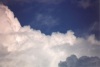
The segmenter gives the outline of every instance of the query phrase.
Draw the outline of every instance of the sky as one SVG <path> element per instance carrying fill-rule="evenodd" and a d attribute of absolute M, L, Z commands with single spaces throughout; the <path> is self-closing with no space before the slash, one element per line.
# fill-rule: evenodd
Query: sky
<path fill-rule="evenodd" d="M 75 32 L 75 35 L 80 36 L 85 36 L 89 34 L 96 34 L 94 35 L 98 38 L 96 39 L 100 39 L 99 35 L 100 33 L 99 22 L 100 24 L 99 17 L 99 0 L 0 0 L 9 7 L 14 13 L 16 17 L 17 17 L 20 22 L 22 26 L 29 25 L 30 25 L 32 29 L 33 28 L 39 30 L 40 30 L 44 33 L 48 35 L 52 34 L 52 32 L 57 32 L 66 33 L 67 30 L 71 30 Z"/>
<path fill-rule="evenodd" d="M 88 67 L 92 65 L 94 67 L 99 67 L 100 59 L 100 41 L 99 37 L 100 33 L 99 22 L 99 0 L 0 0 L 0 67 L 70 67 L 71 64 L 73 64 L 72 67 L 80 67 L 80 65 L 84 67 L 84 66 Z"/>

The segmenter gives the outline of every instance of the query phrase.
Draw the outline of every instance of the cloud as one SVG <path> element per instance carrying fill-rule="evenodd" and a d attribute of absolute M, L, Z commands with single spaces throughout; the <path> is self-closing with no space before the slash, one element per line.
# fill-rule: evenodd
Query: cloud
<path fill-rule="evenodd" d="M 71 0 L 72 3 L 78 5 L 76 6 L 81 7 L 85 9 L 86 9 L 90 7 L 95 7 L 93 6 L 97 7 L 99 5 L 97 5 L 99 1 L 100 0 L 94 0 L 96 1 L 90 0 Z"/>
<path fill-rule="evenodd" d="M 91 2 L 90 1 L 92 0 L 82 0 L 78 2 L 79 6 L 84 8 L 85 9 L 91 6 Z"/>
<path fill-rule="evenodd" d="M 95 22 L 90 26 L 89 31 L 91 33 L 95 34 L 97 39 L 100 39 L 100 29 L 99 24 L 100 26 L 99 22 L 95 21 L 97 22 Z"/>
<path fill-rule="evenodd" d="M 54 18 L 50 15 L 41 14 L 37 14 L 35 18 L 32 22 L 31 25 L 36 24 L 37 25 L 46 26 L 47 28 L 51 28 L 57 25 L 59 25 L 58 19 Z"/>
<path fill-rule="evenodd" d="M 66 59 L 67 60 L 59 63 L 59 67 L 81 67 L 79 66 L 84 67 L 99 67 L 100 65 L 100 58 L 98 57 L 93 57 L 83 56 L 79 58 L 78 58 L 74 55 L 72 55 Z"/>
<path fill-rule="evenodd" d="M 94 22 L 90 28 L 90 31 L 100 31 L 99 26 L 100 25 L 99 22 Z"/>
<path fill-rule="evenodd" d="M 70 30 L 65 33 L 65 34 L 58 32 L 54 32 L 50 35 L 46 35 L 40 32 L 42 31 L 39 30 L 31 29 L 30 26 L 26 26 L 22 27 L 17 19 L 17 18 L 14 17 L 13 12 L 10 11 L 6 6 L 2 5 L 0 5 L 0 38 L 0 67 L 58 67 L 58 62 L 59 64 L 60 60 L 63 60 L 68 56 L 72 54 L 74 54 L 78 56 L 84 56 L 82 55 L 91 56 L 96 56 L 100 57 L 100 41 L 96 40 L 94 35 L 88 36 L 86 38 L 80 37 L 75 36 L 73 31 Z"/>

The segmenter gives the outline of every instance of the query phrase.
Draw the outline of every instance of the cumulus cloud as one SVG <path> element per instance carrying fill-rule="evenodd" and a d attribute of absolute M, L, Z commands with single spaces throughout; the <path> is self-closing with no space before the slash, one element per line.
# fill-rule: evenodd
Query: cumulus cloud
<path fill-rule="evenodd" d="M 58 62 L 59 64 L 60 60 L 63 60 L 68 56 L 72 54 L 76 54 L 78 56 L 86 55 L 89 56 L 99 56 L 100 58 L 100 41 L 96 40 L 94 35 L 88 36 L 87 38 L 77 37 L 75 36 L 73 31 L 70 30 L 65 33 L 65 34 L 58 32 L 54 32 L 50 35 L 46 35 L 40 32 L 42 31 L 38 30 L 35 30 L 30 28 L 30 26 L 26 26 L 22 27 L 17 19 L 17 18 L 14 17 L 13 12 L 12 12 L 8 9 L 9 8 L 3 5 L 0 5 L 0 38 L 0 67 L 58 67 Z"/>
<path fill-rule="evenodd" d="M 59 67 L 99 67 L 100 65 L 100 58 L 98 57 L 93 57 L 83 56 L 79 58 L 76 57 L 78 56 L 72 55 L 66 59 L 67 60 L 59 63 Z"/>

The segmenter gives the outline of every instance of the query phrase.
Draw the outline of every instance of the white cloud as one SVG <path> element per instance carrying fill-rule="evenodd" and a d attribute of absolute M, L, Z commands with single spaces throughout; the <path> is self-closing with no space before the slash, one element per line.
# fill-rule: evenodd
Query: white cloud
<path fill-rule="evenodd" d="M 64 34 L 59 32 L 55 32 L 51 34 L 53 35 L 46 35 L 42 33 L 40 32 L 42 31 L 32 29 L 28 26 L 21 27 L 21 26 L 17 19 L 15 18 L 14 17 L 13 13 L 5 6 L 4 5 L 0 5 L 0 15 L 3 15 L 1 16 L 0 17 L 0 50 L 0 66 L 3 67 L 58 67 L 58 62 L 59 64 L 60 60 L 64 60 L 66 57 L 72 54 L 76 54 L 78 56 L 87 55 L 92 56 L 90 55 L 96 56 L 100 56 L 100 52 L 96 53 L 94 52 L 99 51 L 100 51 L 100 41 L 98 41 L 93 37 L 90 36 L 86 38 L 80 38 L 75 36 L 73 32 L 69 30 L 68 32 Z M 92 40 L 90 39 L 91 37 L 92 39 Z"/>

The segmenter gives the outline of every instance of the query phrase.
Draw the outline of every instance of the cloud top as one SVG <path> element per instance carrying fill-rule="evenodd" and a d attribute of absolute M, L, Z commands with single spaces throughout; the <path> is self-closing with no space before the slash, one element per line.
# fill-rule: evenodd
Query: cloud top
<path fill-rule="evenodd" d="M 4 33 L 17 32 L 21 26 L 20 25 L 19 21 L 17 19 L 16 17 L 15 19 L 13 13 L 9 10 L 7 9 L 9 8 L 2 5 L 0 5 L 0 21 L 1 19 L 0 24 L 0 33 Z"/>

